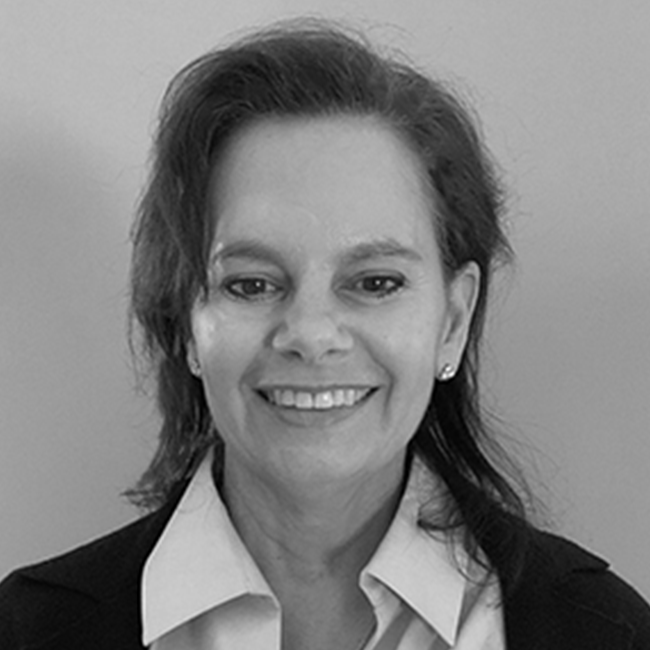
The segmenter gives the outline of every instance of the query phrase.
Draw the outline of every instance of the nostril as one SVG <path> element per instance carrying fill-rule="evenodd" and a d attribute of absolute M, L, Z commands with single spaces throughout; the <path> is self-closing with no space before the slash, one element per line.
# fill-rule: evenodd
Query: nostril
<path fill-rule="evenodd" d="M 292 358 L 306 360 L 314 360 L 335 353 L 339 353 L 350 349 L 353 343 L 351 335 L 342 327 L 333 322 L 330 318 L 314 319 L 307 322 L 303 321 L 289 325 L 285 325 L 274 333 L 271 340 L 271 345 L 274 350 Z"/>

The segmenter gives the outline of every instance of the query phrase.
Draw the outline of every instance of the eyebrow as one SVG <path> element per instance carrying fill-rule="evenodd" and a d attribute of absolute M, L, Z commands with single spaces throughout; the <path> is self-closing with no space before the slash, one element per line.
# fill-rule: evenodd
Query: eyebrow
<path fill-rule="evenodd" d="M 379 257 L 400 258 L 410 261 L 419 262 L 423 259 L 420 253 L 414 249 L 404 245 L 392 238 L 384 238 L 358 244 L 342 252 L 339 257 L 344 264 L 352 264 L 365 262 Z M 269 263 L 281 266 L 282 260 L 282 254 L 274 248 L 258 240 L 246 239 L 226 245 L 211 256 L 211 263 L 233 259 L 239 259 Z"/>
<path fill-rule="evenodd" d="M 404 245 L 392 238 L 386 238 L 358 244 L 342 254 L 342 258 L 345 263 L 357 263 L 367 261 L 379 257 L 400 258 L 417 262 L 422 261 L 422 256 L 414 249 Z"/>
<path fill-rule="evenodd" d="M 276 264 L 280 264 L 281 256 L 275 249 L 257 240 L 249 239 L 251 240 L 242 240 L 233 242 L 214 252 L 211 257 L 211 263 L 232 259 L 242 259 L 252 261 L 257 261 Z"/>

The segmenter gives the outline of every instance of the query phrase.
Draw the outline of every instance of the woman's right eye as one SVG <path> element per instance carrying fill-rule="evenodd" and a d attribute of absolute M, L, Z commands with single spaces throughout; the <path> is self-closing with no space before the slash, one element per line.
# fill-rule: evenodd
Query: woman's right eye
<path fill-rule="evenodd" d="M 246 278 L 238 278 L 224 281 L 223 285 L 225 292 L 236 299 L 247 301 L 261 301 L 270 299 L 278 295 L 281 291 L 281 287 L 275 283 L 265 278 L 257 277 L 248 277 Z"/>

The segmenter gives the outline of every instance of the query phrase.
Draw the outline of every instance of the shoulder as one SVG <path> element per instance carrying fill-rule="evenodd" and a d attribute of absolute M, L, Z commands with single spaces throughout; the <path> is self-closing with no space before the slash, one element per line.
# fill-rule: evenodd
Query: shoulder
<path fill-rule="evenodd" d="M 161 533 L 173 509 L 171 504 L 111 533 L 57 557 L 15 570 L 0 583 L 0 648 L 10 650 L 39 644 L 45 639 L 52 638 L 87 617 L 96 617 L 98 611 L 111 611 L 112 603 L 120 602 L 122 607 L 127 604 L 139 614 L 139 583 L 144 563 Z"/>
<path fill-rule="evenodd" d="M 520 638 L 542 635 L 555 640 L 555 648 L 605 648 L 612 650 L 619 648 L 641 649 L 650 647 L 650 607 L 640 594 L 612 571 L 607 562 L 571 541 L 546 532 L 534 531 L 531 536 L 527 558 L 518 588 L 506 605 L 506 626 Z M 512 644 L 514 648 L 523 646 Z"/>

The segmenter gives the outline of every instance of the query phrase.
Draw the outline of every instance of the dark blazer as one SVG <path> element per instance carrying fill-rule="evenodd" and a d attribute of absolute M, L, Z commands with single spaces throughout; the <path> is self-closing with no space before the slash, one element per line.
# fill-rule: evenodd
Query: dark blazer
<path fill-rule="evenodd" d="M 176 499 L 164 508 L 109 535 L 60 557 L 15 571 L 0 584 L 0 650 L 141 650 L 140 579 L 144 564 L 175 507 Z M 634 590 L 608 570 L 607 563 L 570 542 L 547 533 L 534 532 L 521 583 L 505 607 L 507 650 L 650 650 L 650 608 Z"/>

